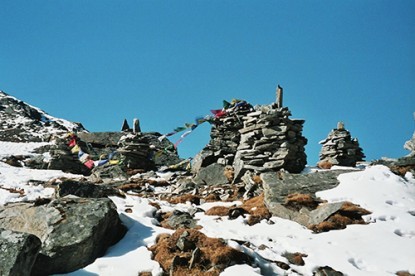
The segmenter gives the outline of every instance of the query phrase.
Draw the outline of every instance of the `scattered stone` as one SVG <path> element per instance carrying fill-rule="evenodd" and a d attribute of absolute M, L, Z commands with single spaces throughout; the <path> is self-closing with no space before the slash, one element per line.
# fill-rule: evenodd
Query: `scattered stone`
<path fill-rule="evenodd" d="M 299 253 L 300 252 L 293 253 L 285 252 L 282 256 L 286 258 L 289 262 L 290 263 L 299 266 L 304 266 L 305 264 L 303 257 L 307 257 L 307 254 Z"/>
<path fill-rule="evenodd" d="M 193 219 L 193 218 L 189 213 L 180 211 L 178 210 L 174 210 L 172 214 L 166 221 L 167 226 L 171 229 L 177 229 L 181 227 L 189 229 L 190 228 L 195 228 L 197 225 L 197 221 Z"/>
<path fill-rule="evenodd" d="M 344 274 L 342 272 L 334 270 L 334 269 L 328 266 L 323 266 L 325 267 L 320 267 L 316 269 L 317 270 L 313 272 L 313 276 L 343 276 Z"/>

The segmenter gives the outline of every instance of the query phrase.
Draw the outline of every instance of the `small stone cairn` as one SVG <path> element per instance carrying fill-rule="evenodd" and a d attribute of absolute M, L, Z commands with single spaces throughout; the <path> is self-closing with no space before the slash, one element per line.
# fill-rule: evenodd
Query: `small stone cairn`
<path fill-rule="evenodd" d="M 260 105 L 253 107 L 249 103 L 239 104 L 239 108 L 232 107 L 226 110 L 226 115 L 220 118 L 216 118 L 212 125 L 211 135 L 211 139 L 208 145 L 195 157 L 194 162 L 193 171 L 197 173 L 201 169 L 214 163 L 218 163 L 227 166 L 232 166 L 234 170 L 234 182 L 240 180 L 243 175 L 248 171 L 255 173 L 259 173 L 267 171 L 278 171 L 282 169 L 286 170 L 292 173 L 298 173 L 302 171 L 306 164 L 306 156 L 304 147 L 307 143 L 307 139 L 302 136 L 302 132 L 304 120 L 290 119 L 291 113 L 287 107 L 282 107 L 282 88 L 278 86 L 277 95 L 277 102 L 270 105 Z"/>
<path fill-rule="evenodd" d="M 344 128 L 344 122 L 339 122 L 336 129 L 334 129 L 329 133 L 327 138 L 321 141 L 322 147 L 320 154 L 320 160 L 317 165 L 321 168 L 325 169 L 329 169 L 334 165 L 345 166 L 349 166 L 353 167 L 356 166 L 356 163 L 364 160 L 365 156 L 362 149 L 359 145 L 357 138 L 352 138 L 349 131 Z"/>
<path fill-rule="evenodd" d="M 118 145 L 119 147 L 117 151 L 121 154 L 123 163 L 127 169 L 140 169 L 145 171 L 150 170 L 154 168 L 154 163 L 150 159 L 151 155 L 151 151 L 149 142 L 147 137 L 144 136 L 140 133 L 128 133 L 120 138 Z"/>

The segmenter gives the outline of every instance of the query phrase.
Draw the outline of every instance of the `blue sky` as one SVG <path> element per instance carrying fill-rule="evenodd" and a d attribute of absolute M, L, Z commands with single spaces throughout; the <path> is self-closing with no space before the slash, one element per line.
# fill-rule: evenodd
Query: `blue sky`
<path fill-rule="evenodd" d="M 156 131 L 164 133 L 193 120 L 197 116 L 208 115 L 210 109 L 221 108 L 222 100 L 243 99 L 253 104 L 269 104 L 275 100 L 275 87 L 279 84 L 284 87 L 284 104 L 290 108 L 294 118 L 305 118 L 304 135 L 309 141 L 306 149 L 310 166 L 316 164 L 321 146 L 317 143 L 325 138 L 338 121 L 343 121 L 353 137 L 357 137 L 369 161 L 385 156 L 398 157 L 408 154 L 403 145 L 413 134 L 415 127 L 413 115 L 415 109 L 415 1 L 384 1 L 380 0 L 338 1 L 189 1 L 162 1 L 50 0 L 38 1 L 2 0 L 0 4 L 0 89 L 55 116 L 82 123 L 89 131 L 119 131 L 125 117 L 131 122 L 136 117 L 140 119 L 143 131 Z M 210 125 L 201 125 L 179 145 L 179 153 L 184 157 L 193 156 L 208 142 Z M 173 143 L 179 137 L 172 137 Z"/>

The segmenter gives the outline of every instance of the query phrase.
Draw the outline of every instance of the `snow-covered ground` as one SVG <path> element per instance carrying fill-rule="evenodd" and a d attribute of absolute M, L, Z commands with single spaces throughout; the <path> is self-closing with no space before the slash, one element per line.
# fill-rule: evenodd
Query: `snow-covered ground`
<path fill-rule="evenodd" d="M 207 216 L 200 212 L 195 214 L 203 233 L 210 237 L 218 237 L 226 239 L 229 245 L 243 251 L 256 259 L 256 267 L 245 265 L 236 265 L 225 270 L 221 275 L 312 275 L 312 271 L 318 266 L 329 266 L 348 275 L 393 275 L 398 271 L 408 271 L 415 274 L 415 180 L 412 174 L 408 174 L 403 178 L 396 176 L 383 166 L 370 166 L 361 171 L 346 173 L 339 176 L 340 184 L 337 188 L 317 193 L 319 197 L 330 202 L 349 200 L 373 213 L 364 217 L 368 225 L 349 225 L 346 229 L 317 234 L 294 222 L 276 217 L 271 218 L 273 224 L 264 221 L 249 227 L 242 216 L 235 220 L 229 220 L 225 217 Z M 160 275 L 162 271 L 158 263 L 151 259 L 151 254 L 147 247 L 154 244 L 157 235 L 161 233 L 171 233 L 172 231 L 157 226 L 152 215 L 155 207 L 151 206 L 148 199 L 131 196 L 125 198 L 111 197 L 118 209 L 121 218 L 129 230 L 122 240 L 107 251 L 106 255 L 88 266 L 69 275 L 136 275 L 143 271 L 150 272 L 154 275 Z M 25 197 L 0 188 L 0 204 L 15 201 L 33 199 L 40 196 L 50 197 L 54 190 L 28 183 L 29 179 L 46 181 L 60 176 L 71 177 L 79 177 L 58 171 L 34 170 L 23 168 L 14 168 L 0 161 L 0 187 L 24 189 Z M 285 252 L 298 252 L 306 254 L 304 266 L 291 265 L 292 270 L 286 271 L 263 259 L 287 262 L 285 258 L 280 256 Z M 0 155 L 8 154 L 13 146 L 21 154 L 29 154 L 37 145 L 18 144 L 14 145 L 0 141 Z M 172 205 L 163 201 L 158 202 L 164 212 L 174 209 L 188 210 L 197 207 L 190 204 Z M 250 247 L 241 245 L 235 241 L 249 241 Z M 210 203 L 198 207 L 206 210 L 214 205 Z M 131 213 L 124 212 L 127 208 L 132 209 Z"/>

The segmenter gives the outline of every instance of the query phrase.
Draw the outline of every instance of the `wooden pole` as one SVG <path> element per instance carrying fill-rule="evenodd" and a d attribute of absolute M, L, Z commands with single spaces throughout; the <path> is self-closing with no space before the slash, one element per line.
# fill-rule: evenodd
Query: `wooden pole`
<path fill-rule="evenodd" d="M 276 93 L 277 95 L 277 107 L 279 108 L 283 107 L 283 88 L 279 85 L 278 84 Z"/>

